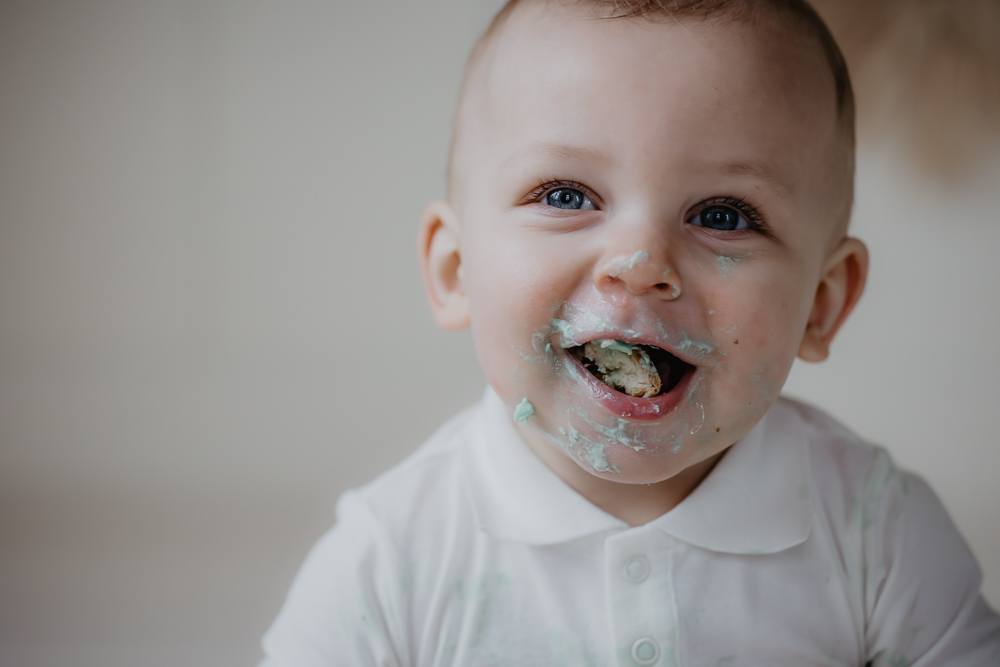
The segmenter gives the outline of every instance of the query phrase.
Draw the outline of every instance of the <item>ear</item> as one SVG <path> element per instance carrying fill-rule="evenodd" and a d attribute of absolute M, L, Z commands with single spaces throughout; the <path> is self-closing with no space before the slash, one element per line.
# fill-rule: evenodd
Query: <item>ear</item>
<path fill-rule="evenodd" d="M 418 249 L 422 273 L 433 316 L 438 325 L 447 330 L 458 330 L 469 327 L 469 313 L 468 300 L 463 282 L 461 257 L 459 247 L 459 221 L 450 204 L 444 201 L 434 201 L 426 208 L 421 223 Z"/>
<path fill-rule="evenodd" d="M 835 335 L 860 298 L 866 282 L 869 258 L 867 248 L 860 240 L 848 237 L 843 240 L 827 259 L 814 299 L 812 308 L 798 353 L 800 359 L 816 362 L 825 360 L 829 353 L 829 347 Z"/>

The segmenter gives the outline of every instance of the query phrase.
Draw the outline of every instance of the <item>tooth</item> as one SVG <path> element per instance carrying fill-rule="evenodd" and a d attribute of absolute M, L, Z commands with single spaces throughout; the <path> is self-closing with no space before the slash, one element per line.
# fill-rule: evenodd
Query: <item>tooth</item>
<path fill-rule="evenodd" d="M 647 352 L 639 346 L 613 339 L 598 339 L 584 344 L 583 354 L 596 368 L 598 377 L 609 386 L 632 396 L 647 397 L 655 396 L 661 389 L 661 379 Z"/>

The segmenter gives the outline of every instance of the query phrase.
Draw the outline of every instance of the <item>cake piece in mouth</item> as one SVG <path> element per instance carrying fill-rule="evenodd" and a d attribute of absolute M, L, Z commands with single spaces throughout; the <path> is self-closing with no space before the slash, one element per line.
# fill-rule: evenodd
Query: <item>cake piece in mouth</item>
<path fill-rule="evenodd" d="M 630 396 L 648 398 L 670 391 L 693 366 L 682 361 L 665 350 L 652 346 L 629 343 L 614 339 L 597 339 L 567 350 L 578 359 L 587 370 L 609 387 Z"/>
<path fill-rule="evenodd" d="M 652 397 L 660 392 L 662 381 L 648 353 L 643 347 L 613 339 L 597 339 L 582 345 L 581 361 L 596 377 L 615 390 L 637 397 Z"/>

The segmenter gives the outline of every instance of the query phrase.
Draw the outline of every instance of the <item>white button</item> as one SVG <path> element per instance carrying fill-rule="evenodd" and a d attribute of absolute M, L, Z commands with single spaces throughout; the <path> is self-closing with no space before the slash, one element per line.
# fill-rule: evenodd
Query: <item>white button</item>
<path fill-rule="evenodd" d="M 648 637 L 644 637 L 636 640 L 632 646 L 631 651 L 631 655 L 634 662 L 639 665 L 646 666 L 652 665 L 656 663 L 660 656 L 660 648 L 658 643 L 654 638 Z"/>
<path fill-rule="evenodd" d="M 635 583 L 641 583 L 648 577 L 651 568 L 648 560 L 642 556 L 636 556 L 627 561 L 623 568 L 623 574 L 628 581 Z"/>

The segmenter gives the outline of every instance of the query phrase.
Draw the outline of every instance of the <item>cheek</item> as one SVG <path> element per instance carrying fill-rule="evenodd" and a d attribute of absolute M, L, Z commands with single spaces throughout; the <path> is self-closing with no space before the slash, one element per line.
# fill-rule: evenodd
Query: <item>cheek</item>
<path fill-rule="evenodd" d="M 776 302 L 763 304 L 744 315 L 744 334 L 740 339 L 740 351 L 750 359 L 794 357 L 801 335 L 800 328 L 797 324 L 799 318 L 794 310 L 782 303 Z"/>
<path fill-rule="evenodd" d="M 533 346 L 533 335 L 545 329 L 562 302 L 550 262 L 537 258 L 530 248 L 493 238 L 483 252 L 464 253 L 463 262 L 467 265 L 465 283 L 469 300 L 472 334 L 479 362 L 491 384 L 508 403 L 515 402 L 536 389 L 532 384 L 542 379 L 537 371 L 544 358 Z"/>
<path fill-rule="evenodd" d="M 556 298 L 551 292 L 550 284 L 536 266 L 528 265 L 516 260 L 505 263 L 502 257 L 492 257 L 476 267 L 466 284 L 474 334 L 488 333 L 487 329 L 516 336 L 518 331 L 547 322 L 550 302 Z"/>
<path fill-rule="evenodd" d="M 519 242 L 517 235 L 482 234 L 472 239 L 463 252 L 463 264 L 467 266 L 467 285 L 473 306 L 481 309 L 527 301 L 532 303 L 544 295 L 548 281 L 546 274 L 552 262 L 529 243 Z"/>
<path fill-rule="evenodd" d="M 713 308 L 717 314 L 713 322 L 712 331 L 721 351 L 725 353 L 724 362 L 726 372 L 722 375 L 719 389 L 730 403 L 746 405 L 772 402 L 777 396 L 797 353 L 808 315 L 800 277 L 764 276 L 755 282 L 744 278 L 739 284 L 716 291 Z"/>
<path fill-rule="evenodd" d="M 466 267 L 466 286 L 473 318 L 511 332 L 520 337 L 527 330 L 528 339 L 540 326 L 545 326 L 555 316 L 562 302 L 568 298 L 579 281 L 586 276 L 579 258 L 581 253 L 570 247 L 560 237 L 532 235 L 516 230 L 504 233 L 481 233 L 470 241 L 468 249 L 463 249 L 463 263 Z"/>

